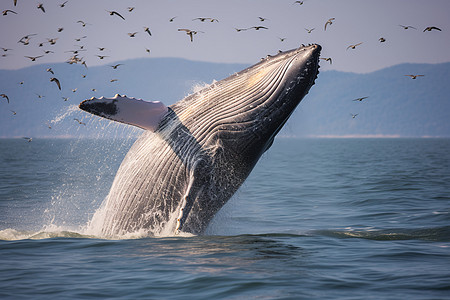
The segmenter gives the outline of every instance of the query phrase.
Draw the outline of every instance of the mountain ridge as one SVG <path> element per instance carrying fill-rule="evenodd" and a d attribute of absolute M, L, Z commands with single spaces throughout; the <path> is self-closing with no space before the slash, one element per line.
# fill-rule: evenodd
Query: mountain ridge
<path fill-rule="evenodd" d="M 8 95 L 11 103 L 0 97 L 0 137 L 19 137 L 23 136 L 44 137 L 64 137 L 68 136 L 99 137 L 114 135 L 127 135 L 128 127 L 111 130 L 110 121 L 98 121 L 99 117 L 90 116 L 76 108 L 83 99 L 104 96 L 110 97 L 117 93 L 147 100 L 158 100 L 170 105 L 181 99 L 198 88 L 210 83 L 214 80 L 220 80 L 247 67 L 245 64 L 228 64 L 204 62 L 173 58 L 139 58 L 86 68 L 81 65 L 70 65 L 66 63 L 42 64 L 15 70 L 0 70 L 0 92 Z M 280 135 L 304 137 L 337 136 L 351 136 L 450 137 L 450 122 L 447 116 L 450 111 L 450 85 L 446 82 L 450 75 L 450 63 L 432 64 L 419 64 L 405 63 L 364 74 L 331 70 L 320 72 L 315 84 L 296 110 Z M 60 79 L 62 87 L 61 92 L 51 80 L 51 76 Z M 422 74 L 426 76 L 411 79 L 407 74 Z M 360 97 L 369 97 L 360 102 L 352 100 Z M 79 124 L 75 119 L 83 120 L 86 126 Z M 46 68 L 51 68 L 55 74 L 47 73 Z M 110 66 L 119 64 L 123 64 L 114 69 Z M 358 114 L 354 119 L 351 114 Z M 66 102 L 63 97 L 69 98 Z"/>

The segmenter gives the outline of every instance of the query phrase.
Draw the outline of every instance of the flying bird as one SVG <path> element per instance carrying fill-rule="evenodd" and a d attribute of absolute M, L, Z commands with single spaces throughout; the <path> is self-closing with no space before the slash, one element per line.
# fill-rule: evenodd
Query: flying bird
<path fill-rule="evenodd" d="M 112 83 L 118 81 L 118 79 L 111 79 L 110 82 Z"/>
<path fill-rule="evenodd" d="M 14 0 L 14 6 L 18 5 L 17 4 L 17 0 Z"/>
<path fill-rule="evenodd" d="M 77 90 L 77 88 L 71 90 L 73 91 L 71 92 L 75 93 Z"/>
<path fill-rule="evenodd" d="M 117 12 L 115 11 L 108 11 L 111 16 L 116 15 L 124 20 L 125 20 L 125 18 Z"/>
<path fill-rule="evenodd" d="M 57 32 L 61 32 L 65 29 L 62 27 L 61 27 L 57 29 Z"/>
<path fill-rule="evenodd" d="M 261 22 L 263 22 L 267 20 L 269 20 L 269 19 L 262 17 L 257 17 L 259 18 Z"/>
<path fill-rule="evenodd" d="M 411 79 L 416 79 L 418 77 L 422 77 L 426 75 L 403 75 L 406 76 L 411 77 Z"/>
<path fill-rule="evenodd" d="M 207 17 L 202 17 L 198 18 L 193 19 L 193 21 L 196 20 L 200 20 L 202 22 L 208 21 L 213 22 L 219 22 L 218 19 Z"/>
<path fill-rule="evenodd" d="M 426 27 L 423 31 L 423 32 L 427 31 L 438 30 L 436 31 L 441 31 L 441 29 L 437 27 L 433 26 L 428 26 L 430 27 Z"/>
<path fill-rule="evenodd" d="M 45 9 L 42 3 L 39 3 L 37 7 L 39 9 L 41 9 L 45 14 Z"/>
<path fill-rule="evenodd" d="M 280 41 L 283 42 L 287 39 L 285 38 L 283 38 L 279 37 Z"/>
<path fill-rule="evenodd" d="M 332 25 L 334 20 L 335 20 L 335 18 L 331 18 L 329 19 L 328 19 L 324 26 L 324 30 L 326 31 L 327 27 L 327 25 Z"/>
<path fill-rule="evenodd" d="M 8 13 L 12 13 L 16 14 L 18 13 L 12 10 L 7 9 L 7 10 L 2 11 L 2 13 L 5 17 Z"/>
<path fill-rule="evenodd" d="M 33 57 L 29 56 L 25 56 L 25 57 L 30 59 L 32 61 L 37 61 L 35 60 L 41 57 L 43 57 L 43 55 L 40 56 Z"/>
<path fill-rule="evenodd" d="M 100 58 L 98 59 L 104 59 L 106 57 L 110 57 L 108 56 L 97 55 L 96 56 Z"/>
<path fill-rule="evenodd" d="M 152 35 L 150 31 L 149 27 L 144 27 L 144 31 L 147 32 L 151 37 Z"/>
<path fill-rule="evenodd" d="M 41 99 L 45 97 L 46 96 L 42 95 L 36 93 L 36 95 L 37 95 L 39 99 Z"/>
<path fill-rule="evenodd" d="M 349 45 L 346 50 L 351 49 L 349 48 L 354 49 L 358 46 L 362 44 L 362 42 L 360 42 L 360 43 L 352 45 Z"/>
<path fill-rule="evenodd" d="M 263 29 L 269 29 L 267 27 L 261 26 L 252 26 L 254 27 L 247 28 L 247 30 L 252 29 L 258 30 Z"/>
<path fill-rule="evenodd" d="M 132 33 L 128 33 L 128 34 L 130 38 L 134 38 L 135 36 L 138 32 L 134 32 Z"/>
<path fill-rule="evenodd" d="M 83 122 L 76 118 L 73 119 L 76 121 L 81 125 L 85 125 L 87 124 Z"/>
<path fill-rule="evenodd" d="M 316 28 L 309 29 L 305 28 L 305 30 L 308 32 L 306 33 L 310 33 Z"/>
<path fill-rule="evenodd" d="M 356 116 L 359 114 L 351 114 L 351 115 L 353 119 L 357 117 Z"/>
<path fill-rule="evenodd" d="M 118 67 L 122 65 L 123 64 L 118 63 L 120 64 L 112 65 L 110 66 L 114 69 L 117 69 Z"/>
<path fill-rule="evenodd" d="M 64 2 L 59 5 L 61 8 L 65 7 L 65 6 L 68 1 L 66 1 Z"/>
<path fill-rule="evenodd" d="M 178 29 L 178 31 L 185 31 L 188 36 L 190 36 L 191 43 L 192 41 L 193 43 L 193 36 L 198 33 L 200 32 L 204 33 L 201 31 L 195 31 L 188 29 Z"/>
<path fill-rule="evenodd" d="M 52 77 L 51 79 L 50 77 L 50 82 L 55 82 L 57 85 L 59 89 L 60 90 L 61 90 L 61 86 L 60 81 L 56 78 Z"/>
<path fill-rule="evenodd" d="M 412 29 L 418 29 L 412 26 L 407 25 L 409 26 L 402 25 L 398 25 L 401 27 L 405 29 L 406 30 L 411 28 Z"/>
<path fill-rule="evenodd" d="M 80 20 L 78 21 L 77 22 L 77 23 L 81 23 L 82 27 L 86 27 L 84 26 L 89 25 L 91 24 L 85 22 L 81 20 Z"/>
<path fill-rule="evenodd" d="M 176 17 L 177 19 L 177 16 L 171 18 L 170 17 L 169 22 L 173 22 Z"/>
<path fill-rule="evenodd" d="M 320 59 L 327 61 L 331 64 L 332 64 L 332 60 L 331 57 L 325 58 L 320 57 Z"/>
<path fill-rule="evenodd" d="M 129 12 L 131 12 L 136 8 L 134 7 L 129 7 L 127 8 Z"/>
<path fill-rule="evenodd" d="M 382 43 L 386 41 L 386 39 L 382 37 L 380 37 L 379 40 L 380 43 Z"/>
<path fill-rule="evenodd" d="M 6 52 L 10 50 L 14 50 L 12 49 L 2 47 L 2 49 L 5 53 Z"/>
<path fill-rule="evenodd" d="M 54 70 L 53 72 L 52 68 L 47 68 L 46 71 L 52 74 L 54 74 Z"/>
<path fill-rule="evenodd" d="M 361 101 L 369 97 L 367 96 L 365 97 L 363 97 L 357 98 L 351 101 Z"/>
<path fill-rule="evenodd" d="M 24 140 L 25 138 L 28 142 L 32 142 L 32 138 L 27 137 L 23 137 Z"/>
<path fill-rule="evenodd" d="M 5 94 L 0 94 L 0 98 L 1 97 L 6 99 L 8 103 L 10 102 L 9 99 L 9 97 Z"/>
<path fill-rule="evenodd" d="M 61 98 L 65 101 L 68 101 L 69 99 L 69 97 L 63 97 Z"/>
<path fill-rule="evenodd" d="M 303 5 L 304 3 L 304 1 L 296 1 L 292 4 L 296 4 Z"/>
<path fill-rule="evenodd" d="M 15 115 L 17 114 L 15 111 L 11 110 L 12 114 Z"/>

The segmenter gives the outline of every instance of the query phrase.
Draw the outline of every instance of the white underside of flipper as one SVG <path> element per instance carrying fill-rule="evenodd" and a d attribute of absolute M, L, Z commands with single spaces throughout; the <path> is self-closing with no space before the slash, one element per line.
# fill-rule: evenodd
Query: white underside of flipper
<path fill-rule="evenodd" d="M 116 94 L 114 98 L 107 98 L 103 97 L 99 98 L 92 98 L 84 101 L 79 105 L 80 109 L 84 110 L 88 112 L 108 119 L 127 124 L 136 126 L 146 130 L 155 131 L 157 128 L 163 116 L 168 112 L 168 108 L 162 102 L 156 101 L 145 101 L 141 99 L 129 98 L 124 95 L 121 96 Z"/>

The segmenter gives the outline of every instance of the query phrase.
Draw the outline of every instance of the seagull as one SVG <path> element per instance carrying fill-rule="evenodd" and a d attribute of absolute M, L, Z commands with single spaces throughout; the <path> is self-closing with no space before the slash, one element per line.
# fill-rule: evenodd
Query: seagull
<path fill-rule="evenodd" d="M 6 52 L 10 50 L 14 50 L 12 49 L 2 47 L 2 49 L 5 53 Z"/>
<path fill-rule="evenodd" d="M 332 60 L 331 57 L 325 58 L 320 57 L 320 59 L 327 61 L 331 64 L 332 64 Z"/>
<path fill-rule="evenodd" d="M 144 27 L 144 31 L 147 32 L 151 37 L 152 35 L 150 31 L 149 27 Z"/>
<path fill-rule="evenodd" d="M 382 43 L 386 41 L 386 39 L 382 37 L 380 37 L 379 40 L 380 43 Z"/>
<path fill-rule="evenodd" d="M 418 29 L 412 26 L 411 26 L 407 25 L 409 26 L 399 25 L 400 26 L 404 28 L 406 30 L 410 28 L 414 29 Z"/>
<path fill-rule="evenodd" d="M 14 6 L 18 5 L 17 4 L 17 0 L 14 0 Z"/>
<path fill-rule="evenodd" d="M 39 3 L 37 7 L 39 9 L 41 9 L 45 14 L 45 10 L 42 3 Z"/>
<path fill-rule="evenodd" d="M 57 32 L 61 32 L 65 29 L 62 27 L 61 27 L 57 29 Z"/>
<path fill-rule="evenodd" d="M 32 138 L 27 137 L 23 137 L 23 139 L 25 139 L 29 142 L 33 141 L 32 140 Z"/>
<path fill-rule="evenodd" d="M 308 32 L 306 33 L 310 33 L 316 28 L 309 29 L 305 28 L 305 30 Z"/>
<path fill-rule="evenodd" d="M 243 31 L 249 30 L 244 28 L 239 29 L 241 28 L 236 28 L 234 29 L 238 32 Z"/>
<path fill-rule="evenodd" d="M 187 29 L 178 29 L 178 31 L 185 31 L 188 36 L 190 36 L 191 43 L 192 41 L 193 43 L 193 36 L 198 33 L 200 32 L 204 33 L 201 31 L 195 31 Z"/>
<path fill-rule="evenodd" d="M 69 99 L 69 97 L 63 97 L 61 98 L 65 101 L 68 101 Z"/>
<path fill-rule="evenodd" d="M 48 129 L 52 129 L 51 125 L 47 122 L 46 124 L 48 128 Z"/>
<path fill-rule="evenodd" d="M 84 26 L 89 25 L 91 24 L 85 22 L 81 20 L 80 20 L 78 21 L 77 22 L 77 23 L 81 23 L 82 27 L 86 27 Z"/>
<path fill-rule="evenodd" d="M 0 94 L 0 98 L 1 97 L 6 99 L 8 103 L 10 102 L 9 99 L 9 97 L 5 94 Z"/>
<path fill-rule="evenodd" d="M 357 98 L 351 101 L 361 101 L 369 97 L 367 96 L 365 97 L 363 97 Z"/>
<path fill-rule="evenodd" d="M 108 56 L 97 55 L 96 56 L 100 58 L 98 59 L 104 59 L 106 57 L 110 57 Z"/>
<path fill-rule="evenodd" d="M 349 48 L 354 49 L 358 46 L 362 44 L 362 42 L 360 42 L 360 43 L 352 45 L 349 45 L 346 50 L 351 49 Z"/>
<path fill-rule="evenodd" d="M 52 74 L 54 74 L 53 70 L 51 69 L 53 68 L 47 68 L 46 71 Z"/>
<path fill-rule="evenodd" d="M 125 20 L 125 18 L 117 12 L 115 11 L 108 11 L 111 16 L 115 15 L 114 14 L 118 16 L 124 20 Z"/>
<path fill-rule="evenodd" d="M 17 14 L 15 11 L 7 9 L 7 10 L 2 11 L 2 13 L 5 17 L 8 13 L 12 13 Z"/>
<path fill-rule="evenodd" d="M 64 2 L 58 6 L 62 7 L 61 8 L 65 7 L 65 6 L 68 1 L 66 1 Z"/>
<path fill-rule="evenodd" d="M 428 31 L 432 31 L 433 29 L 436 30 L 441 31 L 441 29 L 437 27 L 433 26 L 428 26 L 430 27 L 426 27 L 423 31 L 423 32 Z"/>
<path fill-rule="evenodd" d="M 12 114 L 15 115 L 17 114 L 15 111 L 11 110 Z"/>
<path fill-rule="evenodd" d="M 331 18 L 329 19 L 328 19 L 324 26 L 324 30 L 326 31 L 327 25 L 330 25 L 334 23 L 332 22 L 336 19 L 335 18 Z"/>
<path fill-rule="evenodd" d="M 257 30 L 264 29 L 269 29 L 267 27 L 261 26 L 254 26 L 247 29 L 253 29 Z"/>
<path fill-rule="evenodd" d="M 279 37 L 280 41 L 283 42 L 287 39 L 285 38 L 283 38 Z"/>
<path fill-rule="evenodd" d="M 75 93 L 77 90 L 77 88 L 71 90 L 73 91 L 71 92 Z"/>
<path fill-rule="evenodd" d="M 49 38 L 51 39 L 47 38 L 48 42 L 52 45 L 56 44 L 56 40 L 58 40 L 58 38 Z"/>
<path fill-rule="evenodd" d="M 411 77 L 411 79 L 416 79 L 418 77 L 422 77 L 426 75 L 403 75 L 406 76 Z"/>
<path fill-rule="evenodd" d="M 36 61 L 37 58 L 43 57 L 43 55 L 34 57 L 26 56 L 24 57 L 31 59 L 31 61 Z"/>
<path fill-rule="evenodd" d="M 50 77 L 50 82 L 55 82 L 57 85 L 60 91 L 61 89 L 61 85 L 58 79 L 53 77 L 51 79 Z"/>
<path fill-rule="evenodd" d="M 38 34 L 29 34 L 24 36 L 17 42 L 20 42 L 24 40 L 29 40 L 31 36 L 34 36 Z"/>
<path fill-rule="evenodd" d="M 269 19 L 261 17 L 257 17 L 259 18 L 261 22 L 263 22 L 267 20 L 269 20 Z"/>
<path fill-rule="evenodd" d="M 79 119 L 75 118 L 73 119 L 76 121 L 81 125 L 87 125 L 85 123 L 80 121 Z"/>
<path fill-rule="evenodd" d="M 146 48 L 145 48 L 147 53 L 150 53 L 150 49 Z"/>
<path fill-rule="evenodd" d="M 218 19 L 207 17 L 200 17 L 202 18 L 197 18 L 193 19 L 193 21 L 196 20 L 200 20 L 202 22 L 208 21 L 213 22 L 219 22 Z"/>
<path fill-rule="evenodd" d="M 356 116 L 359 114 L 351 114 L 351 115 L 353 119 L 357 117 Z"/>
<path fill-rule="evenodd" d="M 177 18 L 177 16 L 174 16 L 176 17 L 172 17 L 173 18 L 169 19 L 169 22 L 173 22 L 175 18 Z"/>
<path fill-rule="evenodd" d="M 296 4 L 303 5 L 304 3 L 304 1 L 296 1 L 292 4 Z"/>
<path fill-rule="evenodd" d="M 111 79 L 110 82 L 112 83 L 118 81 L 118 79 Z"/>
<path fill-rule="evenodd" d="M 128 33 L 128 34 L 130 38 L 134 38 L 135 36 L 138 32 L 134 32 L 132 33 Z"/>
<path fill-rule="evenodd" d="M 134 7 L 129 7 L 127 8 L 129 12 L 131 12 L 136 8 Z"/>
<path fill-rule="evenodd" d="M 120 64 L 118 64 L 110 66 L 114 69 L 117 69 L 118 67 L 122 65 L 123 64 L 118 63 Z"/>
<path fill-rule="evenodd" d="M 40 100 L 41 99 L 45 97 L 46 96 L 41 95 L 36 93 L 36 94 Z"/>

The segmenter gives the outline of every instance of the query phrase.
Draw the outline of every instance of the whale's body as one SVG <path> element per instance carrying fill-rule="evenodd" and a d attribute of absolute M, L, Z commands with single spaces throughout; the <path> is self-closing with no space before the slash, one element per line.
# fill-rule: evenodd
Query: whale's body
<path fill-rule="evenodd" d="M 311 45 L 269 56 L 257 64 L 203 89 L 166 108 L 162 104 L 153 103 L 157 108 L 142 109 L 133 107 L 143 106 L 143 101 L 121 97 L 111 99 L 95 98 L 82 102 L 79 108 L 104 117 L 147 129 L 131 148 L 120 166 L 108 195 L 90 223 L 92 229 L 105 236 L 113 236 L 142 230 L 153 235 L 176 233 L 180 231 L 201 234 L 215 214 L 232 196 L 245 180 L 261 156 L 271 145 L 275 136 L 313 84 L 318 72 L 319 45 Z M 156 110 L 156 114 L 143 121 L 146 114 Z M 139 115 L 138 121 L 133 121 L 133 115 Z"/>

